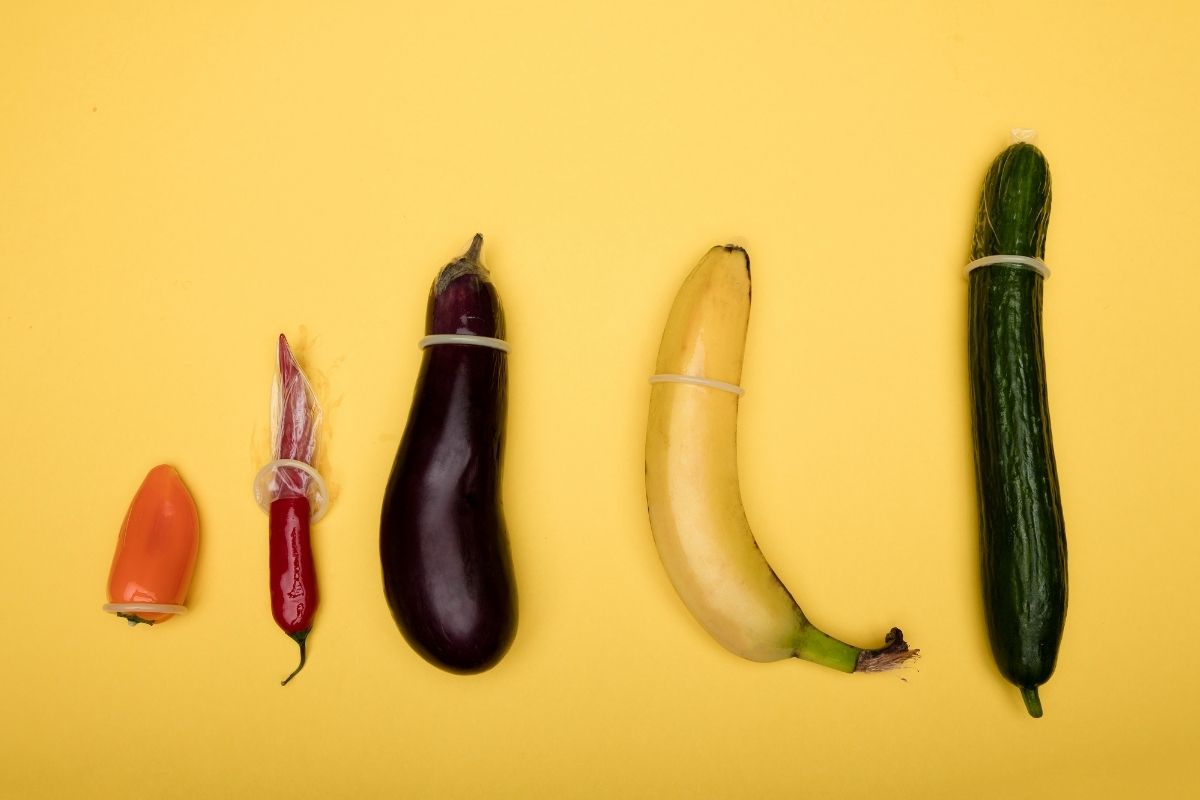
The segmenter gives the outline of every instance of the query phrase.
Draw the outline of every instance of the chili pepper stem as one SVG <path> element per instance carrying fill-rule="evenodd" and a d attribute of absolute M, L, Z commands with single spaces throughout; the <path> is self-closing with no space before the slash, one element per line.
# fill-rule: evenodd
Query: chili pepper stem
<path fill-rule="evenodd" d="M 306 659 L 306 640 L 312 629 L 310 629 L 288 634 L 299 644 L 300 656 L 300 662 L 294 671 L 286 678 L 281 682 L 281 686 L 285 686 L 302 670 L 305 665 Z"/>
<path fill-rule="evenodd" d="M 139 624 L 145 624 L 151 626 L 155 623 L 151 620 L 147 620 L 140 617 L 133 613 L 118 613 L 118 616 L 125 619 L 132 628 Z"/>

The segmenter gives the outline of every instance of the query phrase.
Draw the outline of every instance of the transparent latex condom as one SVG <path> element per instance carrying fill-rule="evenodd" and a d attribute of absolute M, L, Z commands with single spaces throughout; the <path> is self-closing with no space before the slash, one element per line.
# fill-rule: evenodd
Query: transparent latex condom
<path fill-rule="evenodd" d="M 274 460 L 262 468 L 254 482 L 255 499 L 264 510 L 269 510 L 270 503 L 278 499 L 307 497 L 313 508 L 312 522 L 316 522 L 327 510 L 328 492 L 323 479 L 313 466 L 322 416 L 321 408 L 311 384 L 297 363 L 285 339 L 281 335 L 279 347 L 279 371 L 273 382 L 271 400 L 272 451 Z"/>

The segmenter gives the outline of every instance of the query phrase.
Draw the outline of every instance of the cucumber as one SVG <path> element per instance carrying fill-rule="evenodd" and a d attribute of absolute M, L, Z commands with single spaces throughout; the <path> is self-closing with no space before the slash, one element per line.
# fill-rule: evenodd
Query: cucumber
<path fill-rule="evenodd" d="M 996 264 L 972 270 L 969 277 L 969 364 L 978 497 L 984 604 L 992 652 L 1003 677 L 1020 688 L 1028 712 L 1035 718 L 1043 715 L 1038 690 L 1053 674 L 1064 626 L 1067 603 L 1067 548 L 1048 409 L 1042 326 L 1043 276 L 1023 265 Z M 985 179 L 974 235 L 971 260 L 998 254 L 1043 258 L 1051 201 L 1051 182 L 1047 160 L 1033 144 L 1021 143 L 1010 146 L 995 159 Z"/>

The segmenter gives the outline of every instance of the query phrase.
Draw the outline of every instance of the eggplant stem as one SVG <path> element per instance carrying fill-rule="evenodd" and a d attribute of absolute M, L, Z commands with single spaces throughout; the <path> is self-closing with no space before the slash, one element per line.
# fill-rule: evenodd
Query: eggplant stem
<path fill-rule="evenodd" d="M 299 663 L 295 670 L 281 682 L 281 686 L 285 686 L 304 668 L 306 661 L 306 641 L 311 629 L 289 634 L 299 645 L 300 657 Z"/>
<path fill-rule="evenodd" d="M 483 239 L 482 234 L 476 233 L 467 252 L 463 255 L 463 260 L 477 264 L 480 257 L 483 244 Z"/>
<path fill-rule="evenodd" d="M 452 281 L 463 275 L 475 275 L 484 281 L 488 281 L 488 272 L 480 261 L 483 242 L 482 234 L 476 233 L 467 252 L 442 268 L 435 280 L 432 292 L 435 296 L 442 294 Z"/>

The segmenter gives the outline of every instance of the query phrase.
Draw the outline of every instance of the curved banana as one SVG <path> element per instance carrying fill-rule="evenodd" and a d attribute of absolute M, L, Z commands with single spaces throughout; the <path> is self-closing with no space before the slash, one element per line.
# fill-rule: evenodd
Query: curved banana
<path fill-rule="evenodd" d="M 737 468 L 736 435 L 738 399 L 751 294 L 749 259 L 744 249 L 730 245 L 713 247 L 685 280 L 674 302 L 661 341 L 651 395 L 646 447 L 646 487 L 649 515 L 657 549 L 673 585 L 692 614 L 714 638 L 733 653 L 756 662 L 797 657 L 847 672 L 885 670 L 897 666 L 918 652 L 909 650 L 899 629 L 892 629 L 880 650 L 863 650 L 832 638 L 811 624 L 760 552 L 743 510 Z"/>

